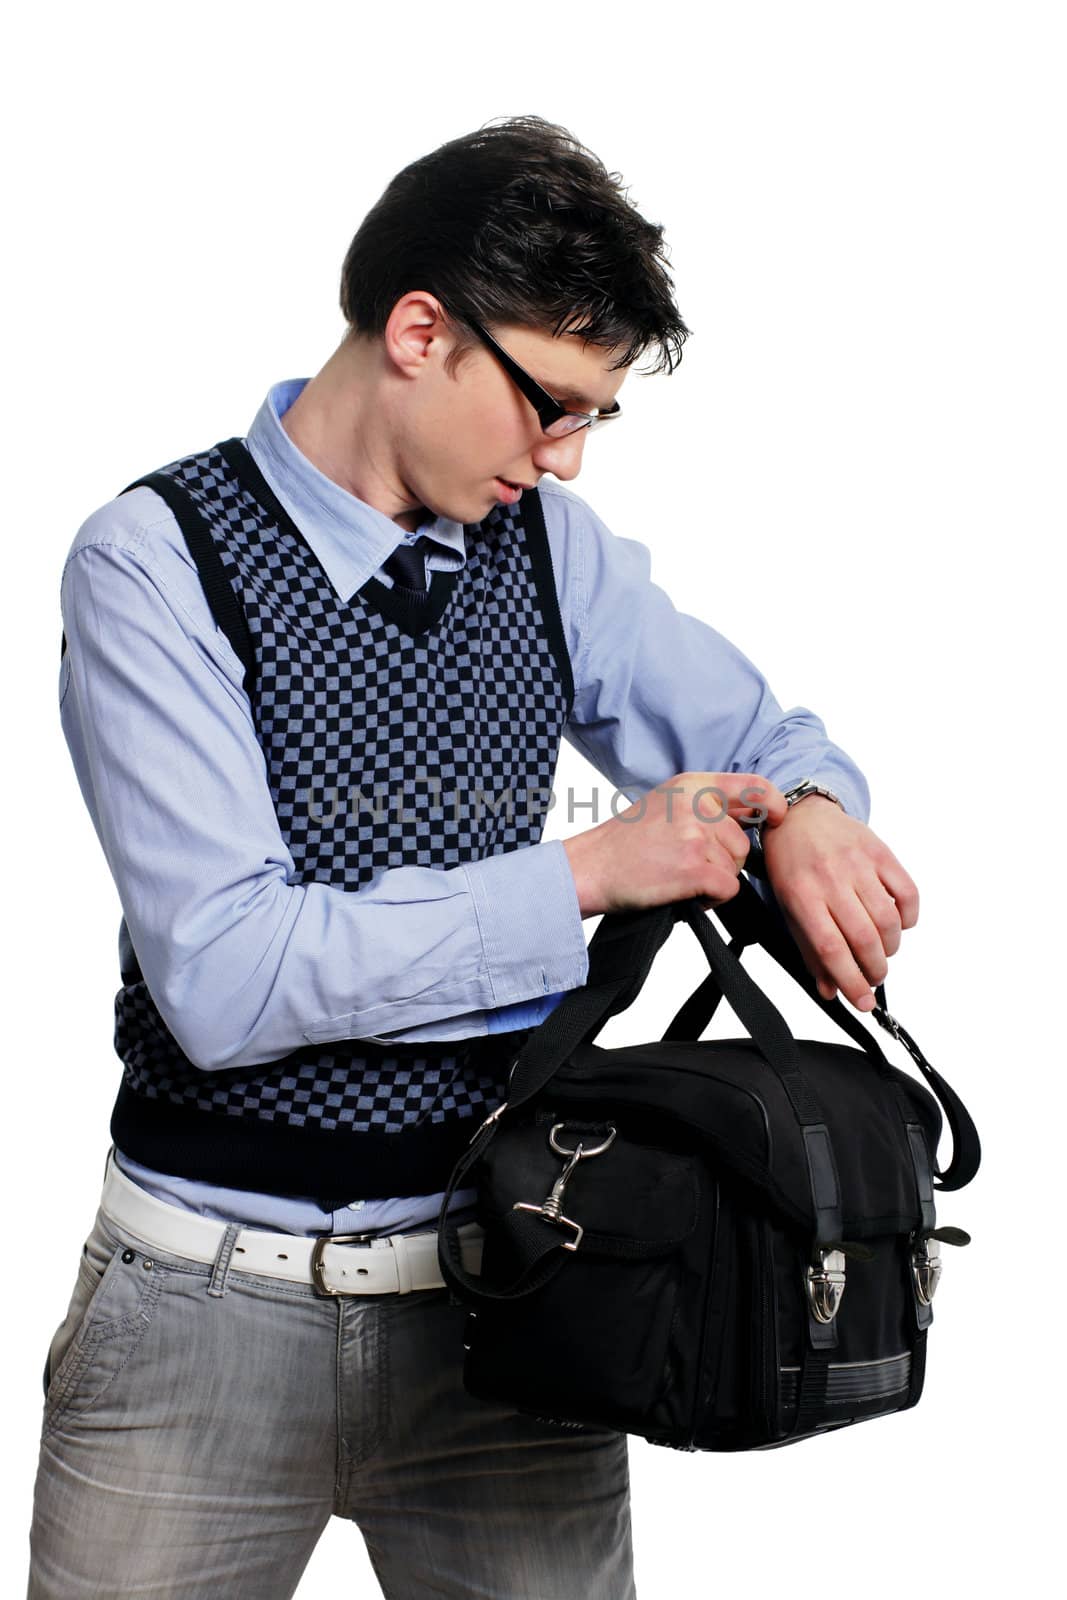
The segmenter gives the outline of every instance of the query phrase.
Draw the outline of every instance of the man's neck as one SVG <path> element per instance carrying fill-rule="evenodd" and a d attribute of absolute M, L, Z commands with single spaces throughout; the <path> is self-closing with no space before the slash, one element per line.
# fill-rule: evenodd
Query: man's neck
<path fill-rule="evenodd" d="M 390 517 L 401 528 L 413 532 L 431 516 L 425 507 L 413 505 L 405 496 L 384 440 L 375 433 L 376 406 L 369 402 L 372 389 L 369 374 L 362 370 L 368 360 L 343 343 L 305 387 L 281 418 L 282 427 L 297 449 L 324 475 L 361 500 Z"/>

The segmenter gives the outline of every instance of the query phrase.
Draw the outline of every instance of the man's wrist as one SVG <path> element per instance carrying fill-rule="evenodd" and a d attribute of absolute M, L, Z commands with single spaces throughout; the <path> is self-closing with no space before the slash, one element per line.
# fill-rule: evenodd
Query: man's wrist
<path fill-rule="evenodd" d="M 806 801 L 821 801 L 825 805 L 834 805 L 847 815 L 846 809 L 839 796 L 825 786 L 817 784 L 812 778 L 804 778 L 783 791 L 787 804 L 786 815 L 777 826 L 782 826 L 793 809 Z M 760 848 L 764 846 L 766 822 L 757 825 L 756 836 Z"/>
<path fill-rule="evenodd" d="M 793 804 L 798 805 L 803 802 L 815 801 L 820 802 L 824 805 L 832 805 L 843 811 L 845 810 L 843 804 L 837 796 L 826 796 L 818 794 L 814 792 L 810 793 L 801 797 Z M 794 808 L 790 806 L 790 811 Z"/>

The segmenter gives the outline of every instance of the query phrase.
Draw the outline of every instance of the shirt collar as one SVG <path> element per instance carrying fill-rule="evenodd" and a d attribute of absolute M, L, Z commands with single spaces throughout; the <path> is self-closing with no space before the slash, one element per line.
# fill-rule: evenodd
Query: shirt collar
<path fill-rule="evenodd" d="M 245 441 L 261 472 L 313 550 L 340 598 L 347 602 L 399 544 L 426 535 L 433 539 L 442 567 L 459 568 L 465 564 L 464 525 L 443 517 L 430 518 L 415 532 L 407 532 L 384 513 L 365 502 L 319 471 L 292 441 L 280 422 L 309 379 L 285 380 L 272 386 L 255 416 Z"/>

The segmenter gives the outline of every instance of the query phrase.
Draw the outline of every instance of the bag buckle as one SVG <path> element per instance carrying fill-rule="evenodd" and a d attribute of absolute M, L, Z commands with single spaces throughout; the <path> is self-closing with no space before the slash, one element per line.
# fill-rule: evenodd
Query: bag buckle
<path fill-rule="evenodd" d="M 610 1131 L 608 1137 L 597 1146 L 586 1147 L 581 1141 L 573 1151 L 559 1143 L 557 1136 L 567 1125 L 564 1121 L 553 1125 L 549 1134 L 549 1142 L 553 1150 L 567 1158 L 562 1172 L 554 1184 L 550 1193 L 540 1205 L 516 1202 L 511 1209 L 531 1211 L 555 1225 L 575 1229 L 576 1237 L 571 1241 L 563 1241 L 562 1248 L 576 1252 L 585 1230 L 579 1223 L 562 1215 L 562 1200 L 565 1187 L 579 1162 L 604 1153 L 613 1143 L 617 1133 L 615 1126 L 608 1124 Z"/>
<path fill-rule="evenodd" d="M 479 1126 L 468 1142 L 468 1149 L 474 1145 L 485 1129 L 493 1125 L 508 1108 L 508 1103 L 505 1101 L 500 1104 Z"/>
<path fill-rule="evenodd" d="M 915 1244 L 911 1254 L 911 1262 L 917 1297 L 920 1303 L 925 1306 L 931 1303 L 941 1275 L 940 1242 L 936 1239 L 928 1236 L 919 1239 Z"/>
<path fill-rule="evenodd" d="M 832 1322 L 837 1315 L 845 1289 L 845 1257 L 842 1251 L 835 1249 L 826 1250 L 820 1249 L 818 1263 L 807 1266 L 806 1285 L 809 1302 L 816 1321 L 824 1325 Z"/>

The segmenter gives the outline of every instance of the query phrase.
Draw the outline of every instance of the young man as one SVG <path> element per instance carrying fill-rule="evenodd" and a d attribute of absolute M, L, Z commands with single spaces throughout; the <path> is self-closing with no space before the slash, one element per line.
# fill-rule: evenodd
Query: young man
<path fill-rule="evenodd" d="M 342 270 L 346 337 L 315 378 L 272 387 L 248 433 L 166 465 L 95 512 L 78 532 L 63 572 L 62 718 L 74 765 L 123 904 L 115 1043 L 124 1064 L 99 1211 L 45 1369 L 45 1406 L 33 1525 L 30 1595 L 290 1596 L 330 1515 L 356 1520 L 386 1596 L 629 1597 L 633 1592 L 626 1437 L 600 1429 L 561 1431 L 467 1396 L 461 1381 L 463 1320 L 437 1272 L 435 1221 L 454 1161 L 503 1093 L 517 1045 L 588 972 L 583 918 L 700 895 L 709 906 L 732 897 L 762 807 L 767 877 L 821 990 L 866 1008 L 918 906 L 914 883 L 870 828 L 865 779 L 809 710 L 783 712 L 752 662 L 650 582 L 647 548 L 614 536 L 565 482 L 576 478 L 591 431 L 618 422 L 626 371 L 652 346 L 669 372 L 685 338 L 655 227 L 636 213 L 599 161 L 557 126 L 519 117 L 451 142 L 399 174 L 358 230 Z M 561 738 L 570 739 L 633 803 L 567 841 L 540 842 Z M 454 1197 L 465 1253 L 476 1271 L 480 1238 L 471 1190 Z"/>

